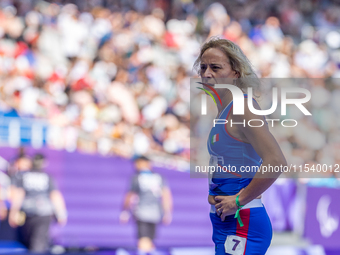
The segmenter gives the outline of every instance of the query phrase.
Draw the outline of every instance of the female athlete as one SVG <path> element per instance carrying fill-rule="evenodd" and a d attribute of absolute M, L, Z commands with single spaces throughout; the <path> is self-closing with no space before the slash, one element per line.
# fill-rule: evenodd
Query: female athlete
<path fill-rule="evenodd" d="M 234 115 L 232 110 L 233 106 L 233 96 L 229 89 L 214 88 L 215 84 L 221 83 L 221 79 L 228 80 L 228 84 L 233 84 L 242 90 L 245 98 L 247 98 L 244 88 L 251 82 L 259 84 L 259 80 L 254 72 L 248 59 L 236 44 L 226 39 L 213 39 L 206 42 L 202 47 L 195 64 L 205 89 L 211 92 L 217 103 L 218 111 L 217 118 L 227 120 L 227 124 L 217 125 L 211 129 L 208 140 L 208 149 L 210 156 L 210 164 L 222 167 L 231 166 L 238 170 L 233 172 L 229 171 L 216 173 L 209 180 L 209 195 L 208 200 L 211 205 L 210 217 L 213 227 L 213 240 L 215 244 L 216 255 L 230 254 L 235 255 L 261 255 L 266 253 L 272 238 L 272 228 L 269 218 L 261 201 L 261 195 L 279 176 L 280 172 L 264 173 L 260 172 L 246 173 L 240 171 L 246 167 L 275 166 L 286 166 L 286 160 L 277 142 L 270 132 L 266 123 L 261 127 L 252 127 L 247 124 L 249 120 L 263 118 L 254 114 L 248 109 L 247 100 L 244 100 L 244 115 Z M 261 109 L 254 98 L 253 105 L 255 109 Z M 219 95 L 221 104 L 215 92 Z M 240 124 L 230 125 L 231 122 Z"/>

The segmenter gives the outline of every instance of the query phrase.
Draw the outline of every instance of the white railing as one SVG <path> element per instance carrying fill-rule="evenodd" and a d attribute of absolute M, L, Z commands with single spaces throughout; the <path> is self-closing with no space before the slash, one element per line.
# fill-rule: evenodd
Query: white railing
<path fill-rule="evenodd" d="M 18 147 L 22 145 L 26 145 L 30 144 L 34 148 L 40 148 L 46 143 L 47 137 L 46 138 L 48 126 L 47 122 L 42 120 L 36 119 L 27 118 L 9 117 L 0 116 L 0 138 L 1 144 L 6 145 L 12 147 Z"/>

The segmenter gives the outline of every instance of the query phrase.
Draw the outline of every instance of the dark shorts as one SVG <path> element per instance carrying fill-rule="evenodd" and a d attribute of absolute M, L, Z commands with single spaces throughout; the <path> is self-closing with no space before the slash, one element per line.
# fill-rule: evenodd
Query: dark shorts
<path fill-rule="evenodd" d="M 49 248 L 49 229 L 51 221 L 52 216 L 26 216 L 26 220 L 24 225 L 19 228 L 20 237 L 21 241 L 31 252 L 42 253 L 47 252 Z"/>
<path fill-rule="evenodd" d="M 152 223 L 140 221 L 137 220 L 138 234 L 138 239 L 140 239 L 142 237 L 148 237 L 152 240 L 153 240 L 155 236 L 156 224 L 157 223 Z"/>

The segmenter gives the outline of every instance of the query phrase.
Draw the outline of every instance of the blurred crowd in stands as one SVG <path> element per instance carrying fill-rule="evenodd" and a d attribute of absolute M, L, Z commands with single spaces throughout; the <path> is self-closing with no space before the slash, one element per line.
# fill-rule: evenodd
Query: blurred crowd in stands
<path fill-rule="evenodd" d="M 327 78 L 340 78 L 340 5 L 335 1 L 281 1 L 277 0 L 241 1 L 221 1 L 215 3 L 205 0 L 177 0 L 63 1 L 8 1 L 1 1 L 0 20 L 0 110 L 4 116 L 17 116 L 47 120 L 49 127 L 48 146 L 52 148 L 129 157 L 134 154 L 172 155 L 189 160 L 190 153 L 190 77 L 197 77 L 193 64 L 198 55 L 200 46 L 210 36 L 220 36 L 236 42 L 250 59 L 260 78 L 325 78 L 312 88 L 311 95 L 320 95 L 320 99 L 312 98 L 314 122 L 301 121 L 301 127 L 296 134 L 277 134 L 286 152 L 295 157 L 297 162 L 317 161 L 318 157 L 327 157 L 329 163 L 340 163 L 340 156 L 335 154 L 340 148 L 339 120 L 340 108 L 340 84 L 335 81 L 327 83 Z M 300 140 L 301 136 L 318 138 L 310 144 Z M 313 149 L 310 155 L 303 154 L 306 147 Z"/>

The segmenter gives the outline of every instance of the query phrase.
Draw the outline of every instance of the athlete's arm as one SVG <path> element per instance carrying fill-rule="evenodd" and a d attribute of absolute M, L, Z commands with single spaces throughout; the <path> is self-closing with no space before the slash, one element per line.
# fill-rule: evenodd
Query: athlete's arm
<path fill-rule="evenodd" d="M 270 132 L 267 123 L 261 127 L 251 127 L 247 124 L 250 119 L 264 119 L 263 117 L 251 113 L 247 106 L 245 104 L 245 115 L 235 115 L 232 117 L 234 122 L 241 122 L 245 119 L 246 126 L 238 125 L 238 130 L 244 141 L 250 143 L 258 154 L 263 160 L 262 166 L 284 166 L 287 164 L 284 156 L 278 144 L 273 136 Z M 239 199 L 240 205 L 245 205 L 260 195 L 273 184 L 282 172 L 267 172 L 265 173 L 257 172 L 252 180 L 246 188 L 240 194 Z M 221 217 L 223 221 L 226 216 L 236 213 L 237 208 L 235 200 L 237 195 L 225 197 L 216 195 L 215 200 L 219 203 L 215 205 L 216 209 L 223 207 Z M 255 108 L 260 108 L 255 104 Z"/>
<path fill-rule="evenodd" d="M 269 166 L 269 165 L 273 167 L 277 166 L 282 167 L 287 165 L 286 160 L 277 142 L 269 130 L 268 125 L 266 124 L 261 127 L 251 127 L 247 125 L 244 127 L 240 126 L 240 130 L 245 136 L 248 141 L 253 147 L 257 153 L 263 160 L 262 166 Z M 244 190 L 241 194 L 239 198 L 240 204 L 244 205 L 251 201 L 270 187 L 272 183 L 274 183 L 281 173 L 281 171 L 275 172 L 267 172 L 263 173 L 262 171 L 256 173 L 254 177 L 248 186 Z M 259 119 L 259 117 L 264 119 L 263 117 L 255 115 L 249 111 L 248 107 L 245 107 L 245 115 L 246 123 L 251 119 Z M 239 116 L 235 118 L 240 118 L 243 116 Z M 258 105 L 256 103 L 257 107 L 259 109 Z"/>

